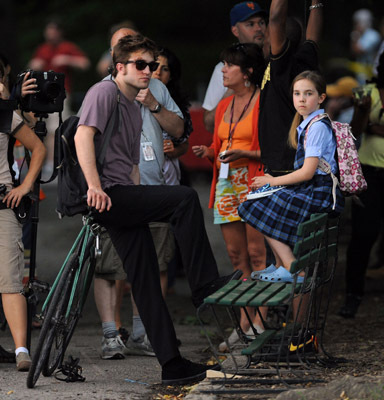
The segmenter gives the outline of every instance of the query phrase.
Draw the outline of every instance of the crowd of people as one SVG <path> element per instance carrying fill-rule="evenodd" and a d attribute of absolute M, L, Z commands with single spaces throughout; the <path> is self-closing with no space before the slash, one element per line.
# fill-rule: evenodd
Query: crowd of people
<path fill-rule="evenodd" d="M 224 49 L 213 72 L 203 104 L 205 126 L 212 134 L 212 146 L 196 145 L 191 149 L 197 157 L 207 157 L 212 163 L 212 180 L 209 207 L 213 209 L 213 223 L 219 225 L 234 273 L 220 278 L 206 231 L 198 195 L 192 188 L 182 185 L 179 157 L 186 153 L 193 128 L 189 110 L 189 100 L 181 86 L 181 62 L 173 52 L 139 33 L 132 24 L 120 25 L 111 32 L 110 49 L 99 62 L 98 71 L 104 78 L 88 90 L 78 114 L 80 118 L 75 138 L 78 159 L 88 185 L 87 202 L 95 211 L 95 218 L 104 228 L 101 238 L 103 254 L 96 267 L 94 295 L 102 326 L 101 358 L 118 359 L 130 354 L 156 357 L 162 366 L 162 384 L 182 384 L 203 379 L 209 366 L 191 362 L 181 356 L 177 337 L 165 302 L 170 274 L 178 263 L 183 266 L 191 291 L 193 304 L 199 308 L 204 298 L 232 279 L 253 277 L 267 282 L 290 282 L 304 278 L 290 274 L 297 227 L 314 213 L 325 212 L 336 218 L 344 209 L 344 198 L 332 177 L 339 174 L 336 158 L 336 142 L 329 119 L 312 120 L 326 111 L 331 118 L 350 123 L 360 143 L 359 155 L 368 185 L 367 191 L 352 199 L 352 236 L 347 255 L 345 303 L 338 314 L 348 319 L 355 316 L 364 294 L 364 277 L 372 248 L 383 229 L 384 127 L 384 53 L 379 34 L 372 27 L 372 15 L 369 10 L 359 10 L 353 15 L 354 29 L 351 34 L 351 50 L 361 68 L 327 85 L 321 73 L 318 51 L 323 22 L 323 2 L 312 0 L 305 32 L 300 21 L 289 16 L 288 0 L 272 0 L 269 11 L 254 2 L 238 2 L 230 11 L 231 31 L 239 42 Z M 0 291 L 5 315 L 15 343 L 16 365 L 19 371 L 28 370 L 31 362 L 26 343 L 26 305 L 22 287 L 23 251 L 21 228 L 12 210 L 31 189 L 43 164 L 46 149 L 15 110 L 10 118 L 11 126 L 0 133 L 0 183 L 6 187 L 0 198 L 0 252 L 3 261 L 0 270 Z M 85 53 L 72 43 L 64 40 L 60 23 L 55 20 L 48 23 L 45 29 L 46 42 L 37 49 L 30 63 L 32 69 L 63 71 L 68 75 L 72 68 L 86 70 L 91 65 Z M 14 187 L 7 149 L 12 138 L 18 139 L 32 154 L 29 170 L 20 186 Z M 121 119 L 118 130 L 112 136 L 106 153 L 102 175 L 97 174 L 95 156 L 108 120 L 115 107 L 117 88 L 120 94 Z M 263 332 L 268 309 L 250 309 L 240 314 L 240 325 L 245 335 L 252 337 Z M 132 295 L 133 319 L 130 335 L 122 325 L 120 309 L 127 282 Z M 7 101 L 11 95 L 6 83 L 6 66 L 0 60 L 0 98 Z M 241 339 L 235 329 L 226 341 L 219 345 L 219 351 L 226 351 Z M 36 83 L 26 74 L 22 96 L 36 94 Z M 319 160 L 326 160 L 332 174 L 320 168 Z M 68 94 L 70 81 L 66 80 Z"/>

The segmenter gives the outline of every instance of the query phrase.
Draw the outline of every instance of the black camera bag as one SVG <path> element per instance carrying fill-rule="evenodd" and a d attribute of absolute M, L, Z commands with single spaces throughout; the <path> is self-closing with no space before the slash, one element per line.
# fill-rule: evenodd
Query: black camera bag
<path fill-rule="evenodd" d="M 58 178 L 57 195 L 57 211 L 59 218 L 87 213 L 88 209 L 87 202 L 87 194 L 88 186 L 78 161 L 75 147 L 74 138 L 79 120 L 79 116 L 71 116 L 64 121 L 57 129 L 55 135 L 55 165 Z M 96 149 L 96 161 L 99 174 L 101 176 L 104 159 L 111 135 L 115 129 L 119 129 L 120 113 L 120 109 L 119 105 L 120 99 L 120 92 L 116 84 L 111 80 L 116 86 L 117 90 L 117 102 L 114 110 L 108 121 L 103 137 L 103 141 L 99 149 Z"/>

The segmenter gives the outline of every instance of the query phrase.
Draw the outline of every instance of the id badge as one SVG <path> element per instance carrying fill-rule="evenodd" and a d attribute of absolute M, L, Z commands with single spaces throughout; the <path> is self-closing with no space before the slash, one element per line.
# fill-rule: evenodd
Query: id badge
<path fill-rule="evenodd" d="M 143 155 L 145 161 L 152 161 L 156 159 L 154 151 L 152 146 L 152 142 L 142 142 L 141 144 Z"/>
<path fill-rule="evenodd" d="M 219 175 L 219 178 L 226 179 L 228 179 L 229 173 L 229 163 L 221 163 Z"/>

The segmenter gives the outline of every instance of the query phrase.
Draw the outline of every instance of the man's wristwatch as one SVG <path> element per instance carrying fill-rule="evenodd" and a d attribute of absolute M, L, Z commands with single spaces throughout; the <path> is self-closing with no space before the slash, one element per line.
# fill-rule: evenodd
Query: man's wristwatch
<path fill-rule="evenodd" d="M 152 111 L 149 107 L 149 111 L 152 113 L 159 113 L 161 111 L 162 107 L 162 106 L 159 102 Z"/>

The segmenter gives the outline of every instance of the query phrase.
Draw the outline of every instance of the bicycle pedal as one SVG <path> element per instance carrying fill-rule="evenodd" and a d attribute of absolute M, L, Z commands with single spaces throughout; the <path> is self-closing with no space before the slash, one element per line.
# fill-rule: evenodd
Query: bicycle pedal
<path fill-rule="evenodd" d="M 71 355 L 70 355 L 67 362 L 63 363 L 56 373 L 55 374 L 55 378 L 61 381 L 70 382 L 75 382 L 77 381 L 84 382 L 86 378 L 81 375 L 82 371 L 82 367 L 79 365 L 79 358 L 74 359 Z M 67 377 L 65 378 L 61 378 L 56 375 L 60 374 L 61 373 Z"/>

